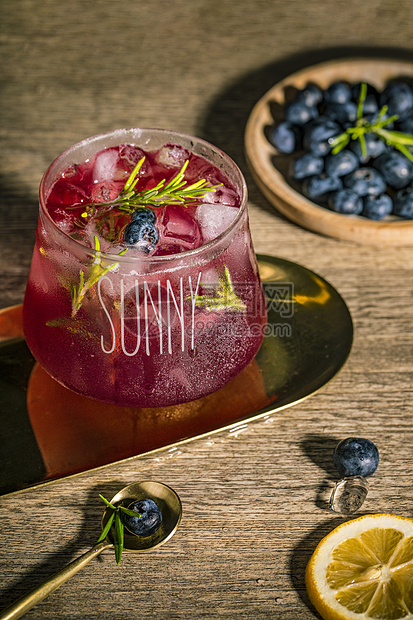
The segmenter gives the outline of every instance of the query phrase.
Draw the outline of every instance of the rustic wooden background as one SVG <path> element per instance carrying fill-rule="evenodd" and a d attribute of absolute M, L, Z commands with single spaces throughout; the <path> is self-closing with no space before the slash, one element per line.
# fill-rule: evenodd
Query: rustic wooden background
<path fill-rule="evenodd" d="M 243 152 L 243 131 L 253 104 L 276 82 L 293 71 L 322 60 L 360 54 L 413 60 L 411 0 L 322 0 L 187 0 L 141 2 L 3 0 L 1 7 L 1 196 L 0 308 L 22 302 L 32 251 L 37 215 L 37 188 L 45 168 L 62 150 L 84 137 L 123 126 L 165 127 L 198 135 L 220 146 L 235 159 L 245 173 L 250 190 L 250 220 L 256 251 L 293 260 L 322 275 L 341 292 L 352 314 L 355 328 L 354 346 L 347 364 L 334 380 L 310 398 L 236 434 L 222 433 L 153 458 L 135 459 L 0 499 L 0 610 L 93 545 L 99 534 L 101 506 L 96 494 L 110 496 L 130 482 L 151 477 L 175 487 L 184 505 L 183 521 L 176 535 L 167 545 L 147 556 L 126 555 L 119 568 L 109 551 L 26 615 L 28 619 L 100 619 L 275 618 L 291 620 L 318 618 L 305 596 L 304 567 L 318 540 L 342 520 L 326 510 L 325 501 L 335 478 L 330 457 L 335 442 L 350 435 L 366 436 L 378 445 L 382 457 L 366 502 L 366 511 L 413 515 L 413 445 L 412 412 L 413 330 L 412 248 L 363 246 L 325 238 L 297 227 L 276 213 L 256 188 L 246 168 Z"/>

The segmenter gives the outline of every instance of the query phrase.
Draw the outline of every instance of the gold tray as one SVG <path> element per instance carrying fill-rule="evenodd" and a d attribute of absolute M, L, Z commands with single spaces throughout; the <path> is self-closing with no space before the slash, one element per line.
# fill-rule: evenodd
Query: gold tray
<path fill-rule="evenodd" d="M 336 290 L 322 278 L 304 267 L 282 259 L 269 256 L 258 256 L 260 272 L 266 294 L 269 319 L 263 343 L 256 357 L 243 372 L 224 388 L 204 398 L 180 405 L 164 408 L 127 408 L 100 403 L 81 396 L 65 388 L 51 378 L 33 359 L 24 340 L 21 322 L 22 305 L 0 310 L 0 495 L 6 494 L 129 458 L 157 453 L 162 450 L 225 430 L 236 429 L 240 424 L 255 420 L 290 406 L 316 392 L 336 374 L 345 362 L 350 352 L 353 334 L 352 320 L 346 304 Z"/>

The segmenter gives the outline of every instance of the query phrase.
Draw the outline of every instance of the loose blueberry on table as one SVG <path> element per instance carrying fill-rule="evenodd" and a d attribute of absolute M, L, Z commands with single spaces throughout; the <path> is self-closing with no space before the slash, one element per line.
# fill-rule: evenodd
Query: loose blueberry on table
<path fill-rule="evenodd" d="M 373 442 L 364 438 L 359 438 L 349 437 L 339 442 L 334 451 L 333 456 L 333 461 L 338 473 L 343 477 L 335 486 L 331 495 L 329 507 L 336 512 L 344 514 L 351 514 L 357 511 L 363 503 L 368 493 L 368 483 L 366 478 L 372 475 L 377 469 L 379 462 L 379 453 L 377 448 Z"/>
<path fill-rule="evenodd" d="M 339 442 L 334 451 L 333 456 L 334 464 L 337 470 L 341 475 L 346 477 L 351 476 L 360 476 L 367 477 L 373 474 L 377 469 L 379 462 L 379 453 L 377 448 L 373 442 L 367 439 L 350 437 Z"/>
<path fill-rule="evenodd" d="M 269 128 L 267 135 L 269 141 L 283 156 L 290 158 L 289 175 L 292 184 L 306 197 L 319 205 L 338 213 L 350 215 L 358 215 L 373 220 L 381 220 L 390 216 L 413 220 L 413 94 L 413 83 L 401 80 L 390 81 L 381 92 L 370 84 L 359 82 L 354 85 L 339 79 L 324 89 L 312 83 L 297 91 L 294 98 L 283 106 L 281 118 Z"/>

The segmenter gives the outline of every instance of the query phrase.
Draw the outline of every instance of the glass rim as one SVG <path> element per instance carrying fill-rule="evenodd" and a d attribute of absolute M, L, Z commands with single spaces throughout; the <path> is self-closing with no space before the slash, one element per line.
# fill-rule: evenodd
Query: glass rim
<path fill-rule="evenodd" d="M 39 201 L 41 212 L 59 235 L 70 245 L 93 256 L 97 256 L 118 262 L 140 262 L 160 264 L 166 262 L 171 262 L 208 253 L 221 244 L 237 227 L 247 208 L 248 192 L 244 176 L 235 161 L 221 149 L 204 139 L 178 131 L 159 128 L 132 128 L 122 128 L 97 134 L 84 139 L 67 148 L 51 162 L 42 177 L 39 187 Z M 124 135 L 132 135 L 132 132 L 156 134 L 160 136 L 164 134 L 177 139 L 177 144 L 181 144 L 180 139 L 204 146 L 207 150 L 212 151 L 228 163 L 235 173 L 239 180 L 240 202 L 237 215 L 229 225 L 213 239 L 195 248 L 178 253 L 156 256 L 131 256 L 126 254 L 114 254 L 90 247 L 73 238 L 57 225 L 50 215 L 46 205 L 47 200 L 46 191 L 47 182 L 49 182 L 48 192 L 59 177 L 56 176 L 49 181 L 49 177 L 62 160 L 68 157 L 71 153 L 82 149 L 87 145 L 99 142 L 106 138 Z M 125 143 L 134 145 L 133 140 Z"/>

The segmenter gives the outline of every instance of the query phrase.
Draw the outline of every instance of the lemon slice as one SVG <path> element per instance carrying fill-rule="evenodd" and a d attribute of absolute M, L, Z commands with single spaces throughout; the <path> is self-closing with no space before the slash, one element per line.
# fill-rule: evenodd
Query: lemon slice
<path fill-rule="evenodd" d="M 413 519 L 388 514 L 364 515 L 343 523 L 321 540 L 310 559 L 306 569 L 306 586 L 309 597 L 314 606 L 325 620 L 396 620 L 400 619 L 413 620 Z"/>

